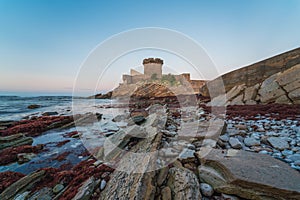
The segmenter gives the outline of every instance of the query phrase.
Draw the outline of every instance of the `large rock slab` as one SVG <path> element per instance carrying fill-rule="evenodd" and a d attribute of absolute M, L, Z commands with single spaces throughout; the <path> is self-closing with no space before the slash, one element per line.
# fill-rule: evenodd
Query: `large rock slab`
<path fill-rule="evenodd" d="M 45 172 L 44 170 L 40 170 L 42 171 L 35 172 L 20 179 L 16 182 L 11 185 L 3 191 L 0 195 L 0 199 L 6 200 L 11 199 L 18 194 L 20 194 L 26 191 L 27 190 L 31 189 L 34 185 L 35 184 L 43 178 L 45 174 Z"/>
<path fill-rule="evenodd" d="M 121 200 L 134 199 L 154 199 L 156 190 L 156 172 L 151 170 L 155 164 L 156 160 L 154 157 L 146 156 L 130 153 L 129 153 L 122 156 L 122 159 L 118 166 L 112 175 L 110 180 L 101 195 L 100 199 L 104 200 L 117 199 Z M 136 145 L 131 151 L 136 153 L 141 152 L 148 153 L 156 150 L 157 149 L 161 139 L 161 134 L 143 140 Z"/>
<path fill-rule="evenodd" d="M 261 86 L 258 92 L 260 96 L 260 101 L 263 103 L 267 103 L 275 101 L 277 98 L 283 95 L 285 95 L 285 91 L 283 90 L 282 89 L 280 85 L 276 82 L 277 74 L 275 74 L 263 81 Z"/>
<path fill-rule="evenodd" d="M 33 138 L 24 136 L 23 134 L 16 134 L 12 135 L 3 137 L 0 137 L 0 150 L 10 147 L 15 147 L 25 145 L 31 145 L 33 142 Z"/>
<path fill-rule="evenodd" d="M 295 170 L 290 168 L 288 164 L 273 158 L 268 155 L 258 154 L 240 150 L 229 150 L 225 153 L 224 150 L 210 149 L 202 150 L 201 152 L 197 152 L 196 154 L 202 164 L 199 168 L 199 172 L 200 180 L 213 186 L 214 190 L 221 193 L 232 194 L 248 199 L 285 199 L 289 196 L 289 199 L 300 199 L 300 186 L 299 182 L 300 178 L 300 174 Z"/>
<path fill-rule="evenodd" d="M 205 138 L 213 139 L 217 141 L 217 140 L 221 134 L 225 132 L 226 128 L 226 124 L 223 119 L 221 119 L 215 118 L 217 119 L 212 119 L 208 121 L 201 121 L 203 122 L 196 121 L 183 123 L 181 124 L 181 128 L 178 132 L 178 140 L 183 139 L 187 141 L 197 139 L 201 140 Z"/>
<path fill-rule="evenodd" d="M 300 64 L 298 64 L 289 69 L 284 71 L 284 72 L 278 74 L 277 81 L 280 85 L 284 87 L 284 89 L 288 92 L 292 91 L 298 88 L 300 88 Z"/>
<path fill-rule="evenodd" d="M 109 163 L 115 163 L 115 171 L 111 174 L 111 178 L 102 193 L 100 199 L 104 200 L 117 199 L 121 200 L 134 199 L 154 199 L 157 185 L 157 175 L 155 171 L 157 163 L 157 154 L 155 153 L 161 143 L 162 133 L 160 133 L 160 129 L 164 126 L 165 121 L 163 115 L 151 114 L 142 125 L 138 129 L 135 125 L 128 129 L 128 132 L 124 131 L 122 137 L 121 133 L 116 133 L 112 137 L 116 143 L 115 145 L 111 144 L 106 146 L 106 142 L 104 145 L 105 149 L 104 152 L 104 158 L 114 159 Z M 138 143 L 128 151 L 124 150 L 131 139 L 138 139 Z"/>
<path fill-rule="evenodd" d="M 171 190 L 172 192 L 172 199 L 180 200 L 191 199 L 196 200 L 201 199 L 200 187 L 197 176 L 192 172 L 189 170 L 185 168 L 178 168 L 174 167 L 169 170 L 169 176 L 167 184 Z"/>

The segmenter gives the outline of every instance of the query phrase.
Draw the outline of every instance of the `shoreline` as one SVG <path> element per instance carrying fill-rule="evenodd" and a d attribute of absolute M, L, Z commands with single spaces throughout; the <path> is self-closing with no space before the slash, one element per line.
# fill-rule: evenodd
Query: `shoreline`
<path fill-rule="evenodd" d="M 300 163 L 294 155 L 300 155 L 300 131 L 299 126 L 300 112 L 299 105 L 275 104 L 269 104 L 265 105 L 252 105 L 228 106 L 226 112 L 227 114 L 225 118 L 226 126 L 225 131 L 221 133 L 219 139 L 217 139 L 215 148 L 224 150 L 237 149 L 241 149 L 245 151 L 268 155 L 288 164 L 293 168 L 300 171 Z M 105 180 L 106 185 L 109 181 L 109 176 L 114 170 L 103 163 L 95 166 L 98 161 L 94 158 L 93 153 L 85 148 L 82 142 L 82 134 L 74 130 L 74 116 L 42 116 L 16 122 L 1 122 L 1 127 L 7 126 L 0 131 L 1 139 L 14 136 L 21 131 L 24 135 L 22 137 L 33 137 L 33 141 L 39 137 L 48 137 L 57 132 L 61 132 L 58 140 L 54 142 L 49 142 L 45 144 L 40 144 L 29 142 L 25 145 L 21 145 L 18 147 L 6 147 L 0 154 L 2 165 L 8 165 L 18 162 L 23 159 L 22 163 L 27 163 L 36 158 L 41 162 L 48 163 L 39 156 L 50 150 L 62 148 L 66 149 L 46 159 L 60 163 L 56 168 L 39 167 L 37 172 L 32 171 L 34 174 L 42 171 L 46 174 L 41 180 L 52 179 L 60 174 L 69 173 L 73 174 L 74 170 L 80 166 L 84 165 L 91 169 L 87 171 L 78 171 L 79 174 L 86 173 L 91 175 L 84 175 L 83 181 L 93 177 L 99 180 Z M 175 99 L 169 98 L 160 98 L 147 101 L 133 101 L 128 105 L 130 116 L 123 115 L 121 122 L 131 119 L 135 116 L 141 116 L 146 119 L 150 114 L 149 106 L 159 103 L 168 105 L 168 119 L 165 130 L 163 134 L 166 140 L 162 140 L 162 145 L 167 141 L 175 137 L 178 130 L 180 135 L 180 118 L 183 117 L 187 123 L 197 123 L 209 120 L 212 116 L 210 113 L 211 107 L 200 104 L 198 109 L 196 118 L 191 117 L 188 110 L 181 109 Z M 11 172 L 7 169 L 0 173 L 0 177 L 6 177 L 0 188 L 2 192 L 14 183 L 18 183 L 22 178 L 30 176 L 30 173 L 26 176 L 17 172 Z M 98 118 L 98 121 L 105 120 L 106 126 L 109 127 L 106 131 L 99 131 L 93 134 L 101 138 L 105 138 L 118 133 L 119 128 L 117 119 L 104 119 Z M 60 199 L 67 199 L 75 196 L 80 189 L 79 185 L 68 181 L 62 185 L 66 185 L 68 192 L 62 192 Z M 91 118 L 89 114 L 76 116 L 75 120 L 79 121 L 83 124 L 92 124 L 96 122 Z M 279 143 L 285 143 L 286 147 L 276 147 L 276 141 L 268 138 L 279 138 L 286 137 L 295 138 L 294 140 L 285 142 L 280 140 Z M 189 144 L 189 149 L 195 152 L 201 150 L 203 144 L 196 141 Z M 43 184 L 31 193 L 46 187 L 55 187 L 60 182 Z M 181 160 L 183 165 L 188 169 L 195 170 L 195 166 L 185 160 Z M 115 104 L 102 109 L 119 108 L 124 108 L 124 104 Z M 81 158 L 72 164 L 68 161 L 73 156 Z M 98 198 L 102 190 L 97 190 L 94 196 Z M 77 152 L 73 151 L 80 146 L 84 147 L 81 151 Z M 101 173 L 96 177 L 92 176 L 95 170 Z M 139 143 L 136 141 L 131 144 L 132 148 Z M 37 159 L 31 165 L 38 165 Z M 99 178 L 102 174 L 106 174 L 103 179 Z M 292 149 L 291 144 L 298 148 Z M 273 132 L 265 137 L 268 132 Z M 281 133 L 282 129 L 284 133 L 282 137 Z"/>

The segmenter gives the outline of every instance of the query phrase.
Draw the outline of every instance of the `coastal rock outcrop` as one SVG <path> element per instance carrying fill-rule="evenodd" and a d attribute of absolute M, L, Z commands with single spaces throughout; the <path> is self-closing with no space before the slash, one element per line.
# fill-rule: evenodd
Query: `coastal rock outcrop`
<path fill-rule="evenodd" d="M 228 150 L 227 152 L 222 150 L 212 149 L 209 153 L 197 152 L 197 156 L 201 163 L 199 171 L 200 180 L 211 185 L 217 192 L 228 194 L 233 194 L 248 199 L 286 199 L 287 196 L 291 199 L 300 199 L 300 187 L 299 182 L 300 176 L 299 172 L 288 167 L 288 165 L 267 155 L 257 154 L 240 150 Z"/>
<path fill-rule="evenodd" d="M 281 54 L 246 67 L 241 68 L 223 75 L 214 80 L 208 82 L 200 89 L 200 93 L 205 96 L 209 96 L 213 99 L 215 99 L 215 105 L 241 105 L 248 104 L 246 105 L 255 104 L 279 103 L 288 104 L 298 104 L 300 101 L 300 47 L 291 51 Z M 222 88 L 225 88 L 225 93 L 222 94 Z M 220 101 L 220 99 L 225 99 L 225 102 Z M 214 91 L 209 92 L 209 88 Z"/>

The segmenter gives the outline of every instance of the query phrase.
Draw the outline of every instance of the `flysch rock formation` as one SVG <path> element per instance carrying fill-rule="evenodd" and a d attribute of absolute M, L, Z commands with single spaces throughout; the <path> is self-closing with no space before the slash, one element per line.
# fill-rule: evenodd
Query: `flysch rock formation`
<path fill-rule="evenodd" d="M 291 51 L 281 54 L 246 67 L 241 68 L 223 75 L 214 80 L 207 82 L 205 86 L 200 89 L 200 93 L 205 96 L 210 96 L 213 100 L 213 105 L 241 105 L 248 104 L 246 105 L 257 104 L 277 103 L 290 104 L 299 104 L 300 100 L 300 47 Z M 225 87 L 225 93 L 221 90 Z"/>
<path fill-rule="evenodd" d="M 300 199 L 300 183 L 299 185 L 300 173 L 292 169 L 285 163 L 266 155 L 253 153 L 241 150 L 236 150 L 232 149 L 226 151 L 214 149 L 209 151 L 209 153 L 205 153 L 205 149 L 196 153 L 201 163 L 199 171 L 200 180 L 210 184 L 217 192 L 236 195 L 248 199 Z"/>

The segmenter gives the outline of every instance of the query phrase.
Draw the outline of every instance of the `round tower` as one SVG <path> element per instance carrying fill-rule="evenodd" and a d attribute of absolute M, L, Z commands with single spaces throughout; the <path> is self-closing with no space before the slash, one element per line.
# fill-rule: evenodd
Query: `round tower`
<path fill-rule="evenodd" d="M 163 60 L 159 58 L 147 58 L 143 60 L 144 70 L 144 75 L 149 78 L 156 76 L 156 78 L 161 79 L 162 77 L 162 70 Z M 154 75 L 155 74 L 157 75 Z"/>

